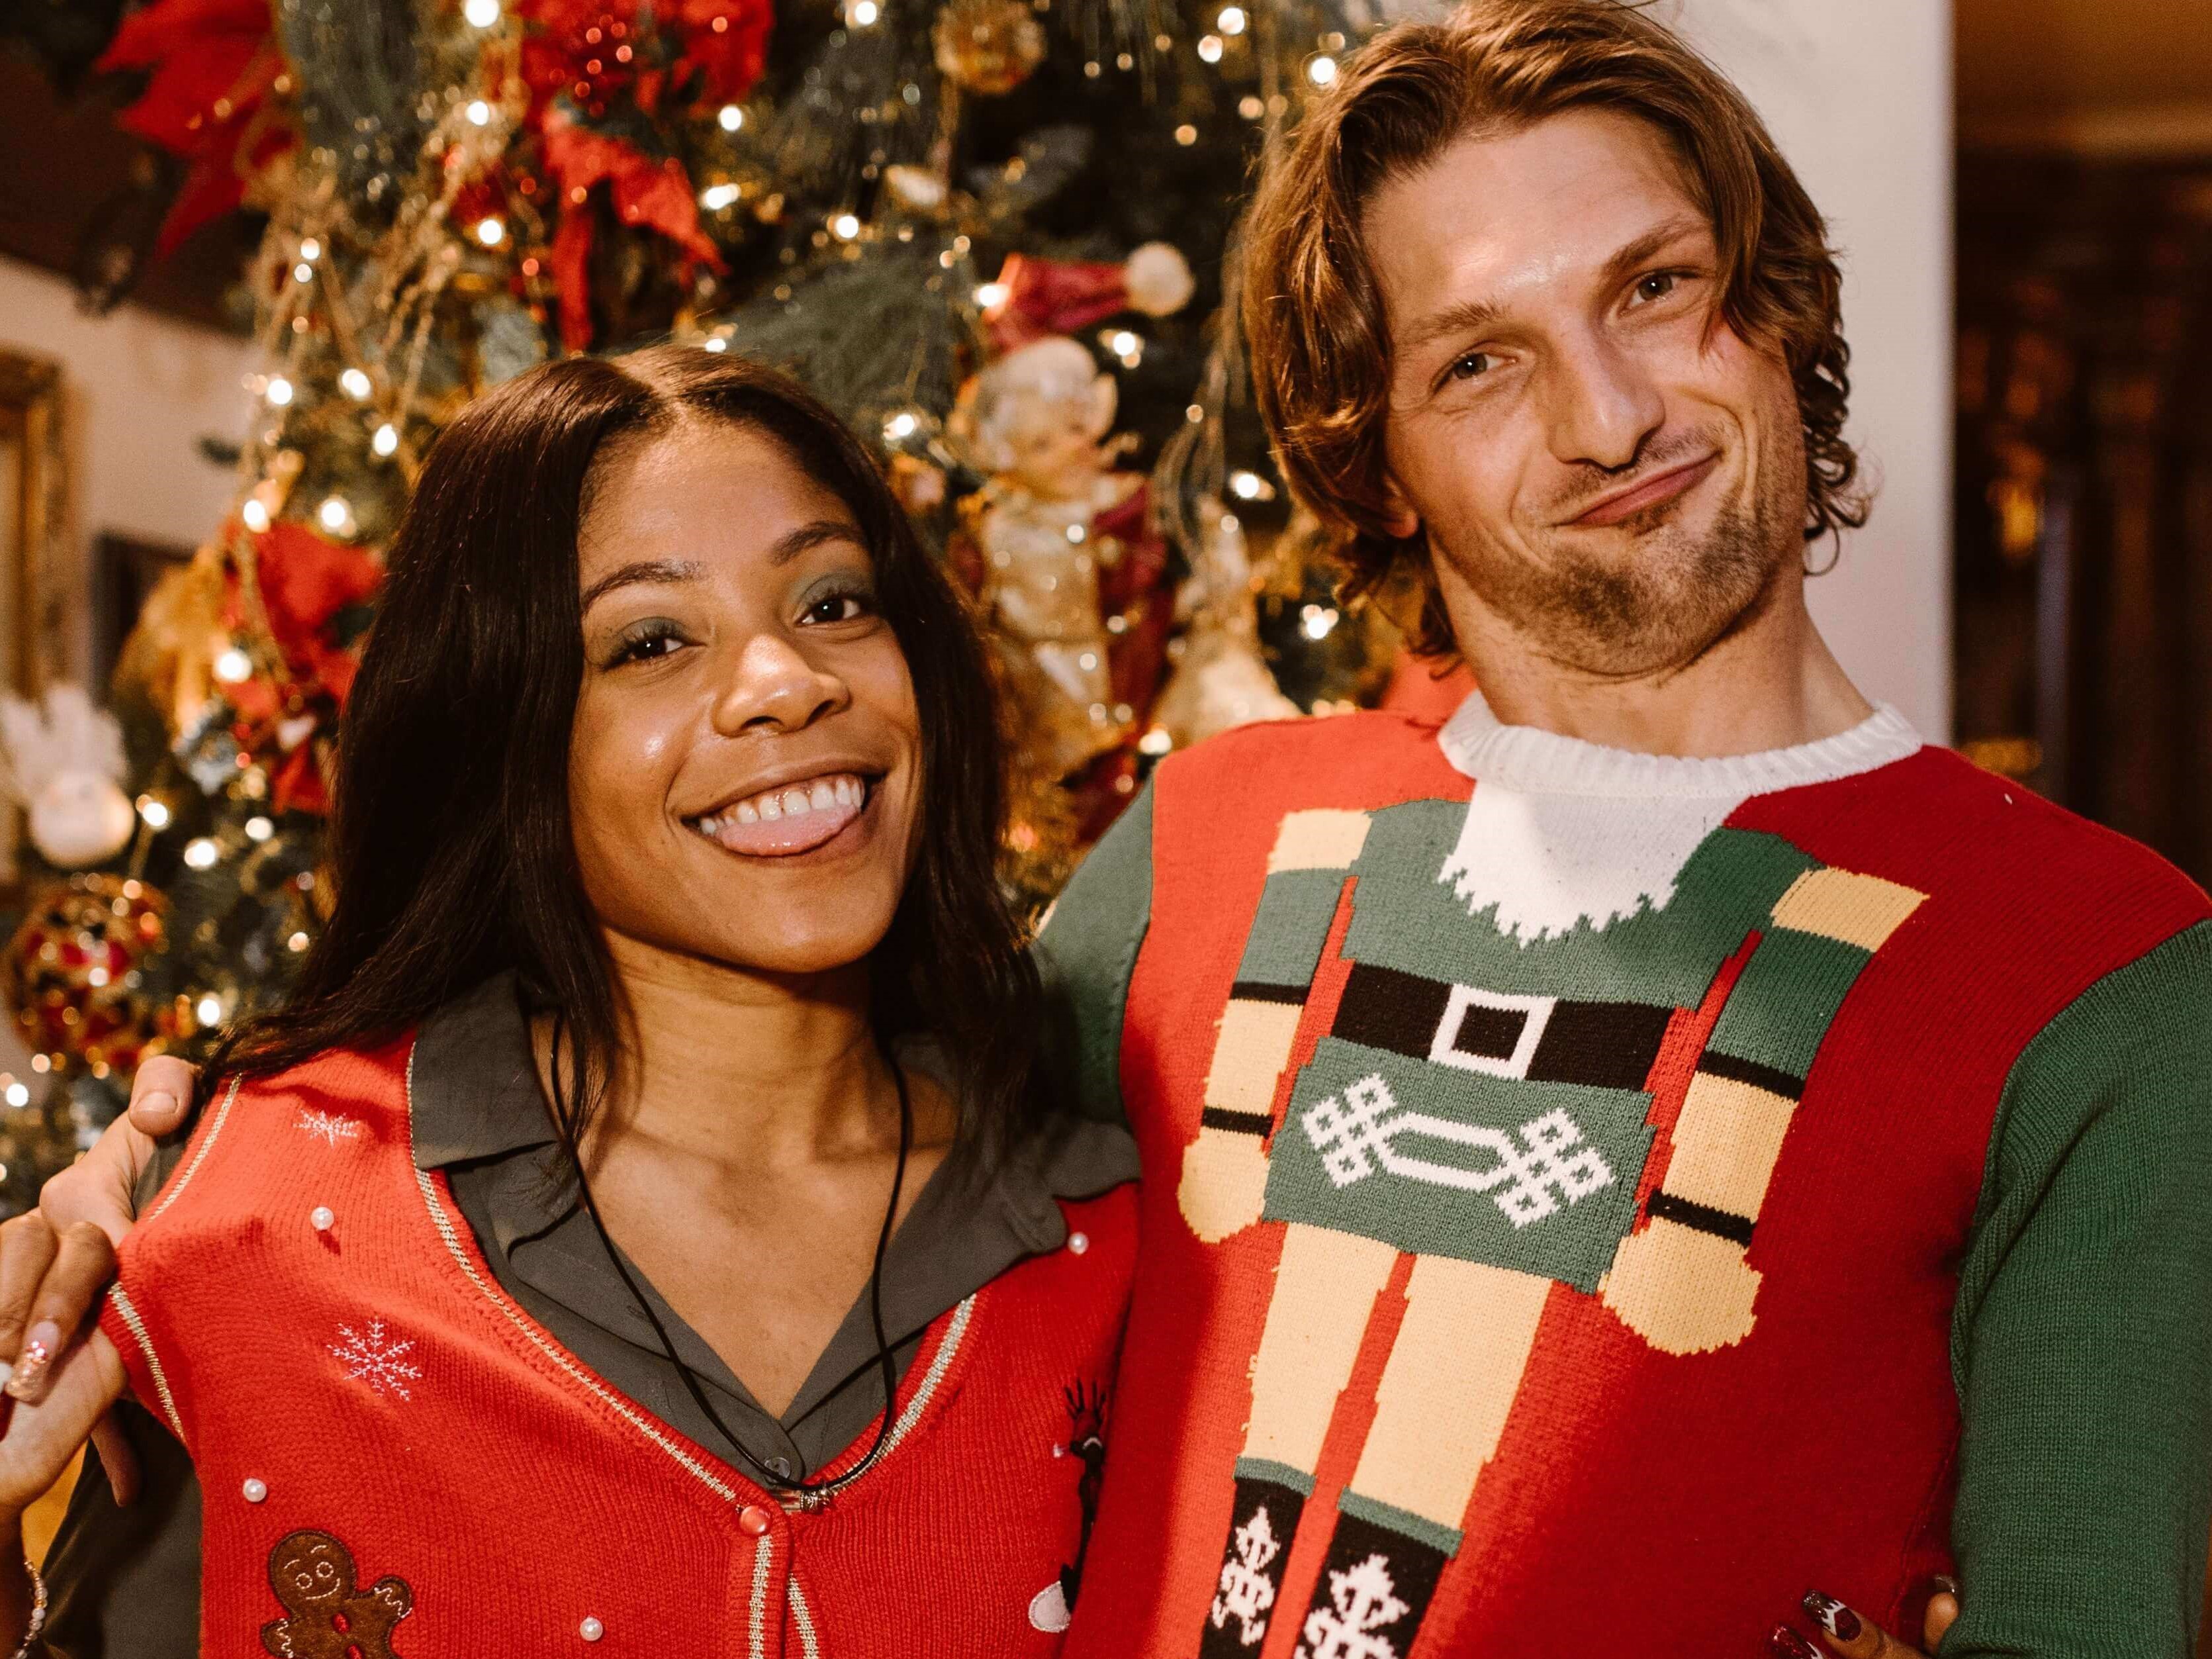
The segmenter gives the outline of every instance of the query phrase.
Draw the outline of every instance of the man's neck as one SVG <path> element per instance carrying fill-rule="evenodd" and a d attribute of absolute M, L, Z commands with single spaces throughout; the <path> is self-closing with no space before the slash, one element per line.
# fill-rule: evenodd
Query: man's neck
<path fill-rule="evenodd" d="M 1447 580 L 1445 595 L 1462 655 L 1492 713 L 1504 725 L 1532 726 L 1600 745 L 1643 753 L 1695 758 L 1721 757 L 1787 748 L 1834 737 L 1859 725 L 1875 712 L 1835 659 L 1804 606 L 1802 579 L 1778 584 L 1757 614 L 1686 663 L 1628 677 L 1607 677 L 1565 666 L 1491 611 L 1462 586 Z"/>

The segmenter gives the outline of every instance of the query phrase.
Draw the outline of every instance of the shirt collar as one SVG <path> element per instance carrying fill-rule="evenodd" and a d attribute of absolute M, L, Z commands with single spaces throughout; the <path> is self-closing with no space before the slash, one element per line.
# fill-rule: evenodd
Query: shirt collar
<path fill-rule="evenodd" d="M 1917 752 L 1923 742 L 1899 711 L 1884 704 L 1862 723 L 1833 737 L 1799 745 L 1732 757 L 1694 758 L 1642 753 L 1601 745 L 1536 727 L 1506 725 L 1499 721 L 1479 691 L 1472 691 L 1437 736 L 1446 759 L 1462 774 L 1517 793 L 1625 798 L 1735 799 L 1830 781 L 1874 770 Z"/>

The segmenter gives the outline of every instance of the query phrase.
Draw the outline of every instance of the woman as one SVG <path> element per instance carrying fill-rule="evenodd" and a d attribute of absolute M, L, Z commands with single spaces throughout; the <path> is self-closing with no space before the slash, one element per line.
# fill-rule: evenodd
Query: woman
<path fill-rule="evenodd" d="M 905 1654 L 957 1631 L 963 1654 L 1051 1652 L 1079 1570 L 1104 1387 L 1127 1289 L 1134 1159 L 1121 1131 L 1066 1121 L 1028 1087 L 1036 981 L 993 876 L 1000 795 L 986 671 L 960 602 L 919 548 L 864 451 L 803 391 L 741 361 L 674 348 L 547 367 L 500 388 L 454 422 L 423 469 L 347 719 L 331 847 L 338 904 L 290 1006 L 228 1046 L 209 1113 L 123 1257 L 100 1342 L 52 1363 L 64 1333 L 34 1322 L 9 1389 L 36 1397 L 0 1445 L 0 1517 L 20 1513 L 122 1376 L 189 1451 L 204 1491 L 200 1639 L 206 1650 L 428 1655 L 566 1650 Z M 0 1268 L 35 1277 L 51 1242 Z"/>

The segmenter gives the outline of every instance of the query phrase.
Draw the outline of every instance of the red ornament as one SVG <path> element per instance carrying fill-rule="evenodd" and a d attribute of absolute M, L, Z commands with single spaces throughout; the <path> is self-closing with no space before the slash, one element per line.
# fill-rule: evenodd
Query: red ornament
<path fill-rule="evenodd" d="M 131 1070 L 161 1034 L 158 1016 L 141 982 L 145 958 L 166 949 L 165 897 L 143 883 L 102 874 L 81 874 L 34 893 L 0 969 L 19 1033 L 33 1053 L 51 1056 L 58 1065 Z"/>

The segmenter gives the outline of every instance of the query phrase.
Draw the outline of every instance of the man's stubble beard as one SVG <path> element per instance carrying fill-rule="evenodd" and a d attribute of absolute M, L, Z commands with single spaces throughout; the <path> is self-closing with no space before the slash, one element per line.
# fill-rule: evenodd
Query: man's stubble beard
<path fill-rule="evenodd" d="M 1693 532 L 1674 522 L 1673 501 L 1662 507 L 1659 523 L 1637 538 L 1625 556 L 1596 556 L 1573 545 L 1583 538 L 1571 532 L 1554 537 L 1533 560 L 1516 550 L 1485 546 L 1459 558 L 1437 549 L 1485 608 L 1555 666 L 1595 678 L 1618 680 L 1668 675 L 1688 666 L 1760 614 L 1786 574 L 1795 573 L 1802 556 L 1803 469 L 1802 430 L 1790 419 L 1772 427 L 1755 477 L 1722 507 L 1709 526 Z M 1702 441 L 1693 434 L 1645 459 L 1647 474 L 1698 452 Z"/>

